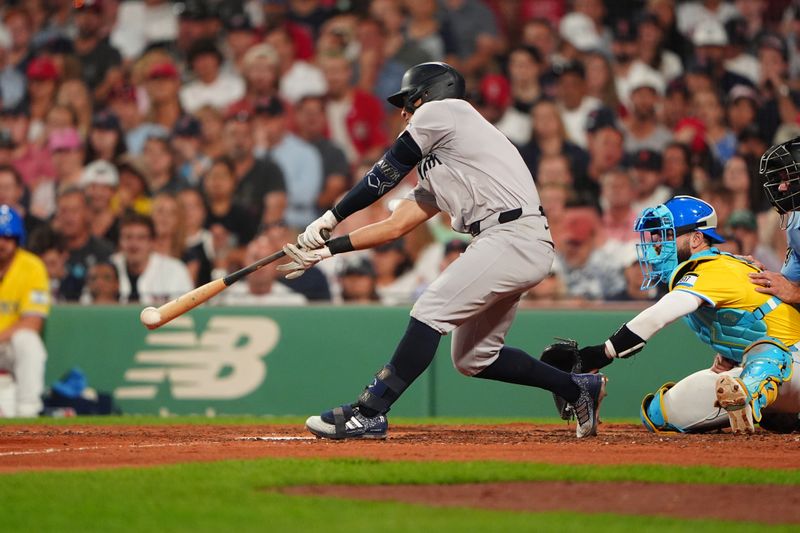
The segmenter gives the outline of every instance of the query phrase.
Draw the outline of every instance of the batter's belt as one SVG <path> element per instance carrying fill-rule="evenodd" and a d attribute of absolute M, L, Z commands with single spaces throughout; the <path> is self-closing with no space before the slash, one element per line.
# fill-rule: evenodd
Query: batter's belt
<path fill-rule="evenodd" d="M 483 219 L 472 223 L 468 227 L 470 235 L 476 236 L 485 230 L 496 225 L 513 221 L 526 216 L 543 216 L 543 211 L 540 205 L 533 207 L 522 207 L 500 212 L 494 213 Z"/>

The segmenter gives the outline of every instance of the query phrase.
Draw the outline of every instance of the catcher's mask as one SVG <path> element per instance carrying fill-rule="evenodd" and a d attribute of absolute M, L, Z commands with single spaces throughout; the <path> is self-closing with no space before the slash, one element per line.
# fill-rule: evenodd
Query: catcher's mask
<path fill-rule="evenodd" d="M 761 157 L 759 168 L 759 175 L 768 198 L 779 214 L 783 215 L 800 210 L 800 167 L 797 163 L 800 159 L 800 136 L 770 148 Z"/>
<path fill-rule="evenodd" d="M 402 79 L 400 91 L 389 96 L 386 100 L 395 107 L 402 108 L 413 114 L 418 107 L 426 102 L 450 98 L 465 99 L 465 81 L 462 75 L 450 65 L 440 62 L 429 62 L 416 65 L 407 70 Z M 419 105 L 415 106 L 417 100 L 421 101 Z"/>
<path fill-rule="evenodd" d="M 676 196 L 665 203 L 652 208 L 646 208 L 635 221 L 634 228 L 640 235 L 640 243 L 636 244 L 637 255 L 643 274 L 642 291 L 656 286 L 660 282 L 668 283 L 670 276 L 679 263 L 676 240 L 681 235 L 697 231 L 702 233 L 715 243 L 721 243 L 726 240 L 716 232 L 717 216 L 713 207 L 705 201 L 689 196 Z"/>

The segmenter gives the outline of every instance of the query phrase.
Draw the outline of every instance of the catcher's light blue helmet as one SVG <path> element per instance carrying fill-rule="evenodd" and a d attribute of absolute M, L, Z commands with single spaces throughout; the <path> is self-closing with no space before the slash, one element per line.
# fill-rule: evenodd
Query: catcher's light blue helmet
<path fill-rule="evenodd" d="M 721 243 L 726 241 L 716 232 L 717 216 L 713 207 L 705 201 L 689 196 L 676 196 L 665 203 L 652 208 L 645 208 L 635 222 L 634 229 L 640 236 L 640 242 L 636 245 L 638 258 L 644 277 L 641 289 L 646 290 L 662 282 L 668 282 L 670 275 L 679 264 L 678 259 L 676 240 L 678 236 L 698 230 L 716 243 Z"/>
<path fill-rule="evenodd" d="M 25 231 L 22 217 L 12 208 L 5 204 L 0 205 L 0 237 L 16 238 L 17 242 L 21 245 L 23 245 L 25 241 Z"/>

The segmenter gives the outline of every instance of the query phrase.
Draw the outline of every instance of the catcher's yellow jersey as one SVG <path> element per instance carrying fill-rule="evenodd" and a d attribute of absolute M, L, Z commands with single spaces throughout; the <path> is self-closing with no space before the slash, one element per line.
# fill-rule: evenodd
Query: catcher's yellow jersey
<path fill-rule="evenodd" d="M 705 301 L 708 306 L 718 309 L 726 308 L 753 311 L 770 299 L 770 295 L 760 293 L 755 290 L 756 286 L 749 282 L 748 273 L 760 271 L 757 267 L 745 261 L 729 255 L 719 253 L 715 251 L 711 253 L 703 253 L 695 255 L 676 269 L 670 282 L 670 290 L 679 290 L 691 293 Z M 791 305 L 782 303 L 765 315 L 763 319 L 767 327 L 767 335 L 776 338 L 789 347 L 800 341 L 800 311 Z"/>
<path fill-rule="evenodd" d="M 44 264 L 36 255 L 18 248 L 6 274 L 0 279 L 0 331 L 4 330 L 15 323 L 24 315 L 36 315 L 44 317 L 48 316 L 50 304 L 49 281 Z"/>

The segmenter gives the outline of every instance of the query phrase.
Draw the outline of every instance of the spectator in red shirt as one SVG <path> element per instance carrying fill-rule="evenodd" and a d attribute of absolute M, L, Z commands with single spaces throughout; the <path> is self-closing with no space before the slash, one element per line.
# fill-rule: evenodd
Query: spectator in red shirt
<path fill-rule="evenodd" d="M 382 103 L 374 96 L 364 91 L 354 88 L 349 84 L 352 77 L 352 65 L 344 55 L 333 55 L 322 58 L 320 63 L 328 85 L 328 101 L 326 111 L 332 140 L 345 150 L 349 162 L 353 164 L 362 159 L 376 159 L 380 157 L 388 144 L 388 138 L 384 128 L 384 115 Z"/>

